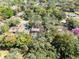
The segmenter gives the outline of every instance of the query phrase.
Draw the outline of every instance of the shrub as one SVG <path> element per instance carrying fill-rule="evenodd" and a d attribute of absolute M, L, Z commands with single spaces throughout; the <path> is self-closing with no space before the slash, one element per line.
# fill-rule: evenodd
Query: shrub
<path fill-rule="evenodd" d="M 20 23 L 20 20 L 18 19 L 14 19 L 10 18 L 12 19 L 7 19 L 6 22 L 7 25 L 8 23 L 9 27 L 14 26 L 15 26 Z"/>
<path fill-rule="evenodd" d="M 67 58 L 72 59 L 72 56 L 76 56 L 77 52 L 77 44 L 78 40 L 77 37 L 76 37 L 72 34 L 69 32 L 65 32 L 63 33 L 64 34 L 60 33 L 56 35 L 55 36 L 52 42 L 51 43 L 57 50 L 58 55 L 59 53 L 59 58 L 62 59 L 64 58 L 65 59 Z"/>
<path fill-rule="evenodd" d="M 3 59 L 4 59 L 5 56 L 9 54 L 9 51 L 5 50 L 1 50 L 0 53 L 0 58 Z"/>
<path fill-rule="evenodd" d="M 3 24 L 5 25 L 1 26 L 1 29 L 3 33 L 8 31 L 9 30 L 9 26 L 7 24 Z"/>
<path fill-rule="evenodd" d="M 8 49 L 13 47 L 13 48 L 17 47 L 20 48 L 24 48 L 24 49 L 28 47 L 25 47 L 31 43 L 31 39 L 32 39 L 30 35 L 23 33 L 19 33 L 16 35 L 12 33 L 7 32 L 5 33 L 3 34 L 5 35 L 0 35 L 0 47 L 2 47 L 6 49 L 7 47 Z"/>
<path fill-rule="evenodd" d="M 23 32 L 19 33 L 18 32 L 17 39 L 17 45 L 22 46 L 22 45 L 26 45 L 30 44 L 32 38 L 31 37 L 31 36 Z"/>
<path fill-rule="evenodd" d="M 3 40 L 4 38 L 4 35 L 0 35 L 0 44 Z"/>
<path fill-rule="evenodd" d="M 21 4 L 25 1 L 23 0 L 13 0 L 11 1 L 15 4 Z"/>
<path fill-rule="evenodd" d="M 63 20 L 61 19 L 65 18 L 65 16 L 64 12 L 55 8 L 54 7 L 53 13 L 58 20 Z"/>
<path fill-rule="evenodd" d="M 25 58 L 28 59 L 56 59 L 56 52 L 54 48 L 54 47 L 51 46 L 49 42 L 44 42 L 36 40 L 34 40 L 31 45 L 27 46 L 29 47 L 29 51 Z"/>
<path fill-rule="evenodd" d="M 46 9 L 42 6 L 39 6 L 35 7 L 35 13 L 36 11 L 39 15 L 43 15 L 42 16 L 46 14 Z"/>
<path fill-rule="evenodd" d="M 7 59 L 24 59 L 22 54 L 17 51 L 13 52 L 11 52 L 4 58 Z"/>
<path fill-rule="evenodd" d="M 37 24 L 42 23 L 42 19 L 40 15 L 32 15 L 30 22 L 31 21 L 29 24 L 33 26 L 35 24 Z"/>
<path fill-rule="evenodd" d="M 13 16 L 13 12 L 10 7 L 4 6 L 0 6 L 0 15 L 6 18 L 8 18 L 12 16 Z"/>
<path fill-rule="evenodd" d="M 3 44 L 8 47 L 13 47 L 11 46 L 15 45 L 16 40 L 16 36 L 14 34 L 10 33 L 5 33 L 5 38 L 4 36 Z"/>
<path fill-rule="evenodd" d="M 52 29 L 54 25 L 59 23 L 58 22 L 57 20 L 59 19 L 56 19 L 56 18 L 53 14 L 51 18 L 51 16 L 44 16 L 43 19 L 43 24 L 45 28 L 46 29 L 51 30 L 51 27 Z"/>
<path fill-rule="evenodd" d="M 67 18 L 67 23 L 66 23 L 69 30 L 75 29 L 74 28 L 79 26 L 79 20 L 77 19 L 69 18 L 68 20 Z"/>

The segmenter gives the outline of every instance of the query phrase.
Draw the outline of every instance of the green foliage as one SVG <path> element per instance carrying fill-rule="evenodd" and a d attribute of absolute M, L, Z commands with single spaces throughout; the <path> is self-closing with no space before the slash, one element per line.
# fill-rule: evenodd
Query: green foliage
<path fill-rule="evenodd" d="M 31 19 L 31 18 L 34 14 L 33 10 L 30 9 L 30 8 L 26 8 L 28 9 L 25 9 L 25 15 L 24 16 L 25 20 L 27 20 Z"/>
<path fill-rule="evenodd" d="M 1 43 L 0 47 L 3 46 L 1 47 L 9 48 L 13 47 L 13 48 L 18 46 L 19 47 L 25 48 L 25 45 L 29 45 L 31 43 L 31 39 L 32 39 L 30 35 L 23 33 L 19 33 L 16 35 L 12 33 L 6 32 L 8 33 L 4 33 L 4 35 L 0 35 L 0 43 Z"/>
<path fill-rule="evenodd" d="M 0 35 L 0 42 L 2 42 L 4 38 L 4 35 Z"/>
<path fill-rule="evenodd" d="M 17 45 L 23 46 L 21 45 L 27 45 L 31 43 L 31 36 L 23 32 L 24 33 L 19 33 L 17 36 Z"/>
<path fill-rule="evenodd" d="M 60 33 L 56 35 L 51 43 L 54 47 L 55 45 L 56 50 L 57 48 L 57 53 L 59 54 L 59 58 L 62 59 L 63 58 L 67 58 L 72 59 L 72 56 L 76 56 L 77 52 L 77 45 L 78 41 L 77 37 L 76 37 L 72 34 L 68 32 L 67 32 L 62 33 L 64 34 Z"/>
<path fill-rule="evenodd" d="M 31 22 L 34 24 L 42 23 L 42 19 L 40 15 L 33 15 L 31 18 Z"/>
<path fill-rule="evenodd" d="M 3 44 L 8 47 L 13 47 L 11 46 L 15 45 L 16 40 L 16 36 L 14 34 L 10 33 L 5 33 L 4 40 L 3 39 Z"/>
<path fill-rule="evenodd" d="M 4 58 L 7 59 L 24 59 L 22 54 L 20 52 L 16 51 L 12 51 Z"/>
<path fill-rule="evenodd" d="M 41 15 L 45 15 L 46 13 L 46 9 L 44 7 L 40 6 L 39 6 L 35 8 L 35 12 L 36 12 Z"/>
<path fill-rule="evenodd" d="M 2 5 L 0 7 L 0 20 L 5 19 L 5 23 L 2 27 L 1 25 L 1 29 L 3 33 L 4 34 L 0 35 L 0 48 L 3 49 L 3 48 L 5 49 L 9 49 L 9 55 L 8 53 L 6 57 L 5 55 L 5 59 L 68 59 L 66 58 L 71 59 L 75 59 L 77 53 L 78 47 L 79 42 L 76 36 L 75 36 L 71 33 L 68 31 L 68 32 L 66 31 L 65 33 L 64 26 L 62 30 L 62 26 L 59 25 L 59 21 L 63 19 L 65 19 L 65 15 L 63 11 L 67 9 L 72 10 L 79 7 L 78 5 L 78 1 L 77 4 L 75 1 L 65 0 L 3 0 L 3 2 L 0 2 Z M 13 13 L 17 14 L 22 11 L 25 12 L 23 16 L 22 15 L 23 20 L 29 20 L 29 27 L 30 29 L 27 30 L 30 30 L 31 29 L 31 27 L 35 25 L 36 24 L 38 26 L 37 24 L 42 25 L 44 27 L 44 31 L 43 33 L 39 33 L 38 35 L 39 36 L 34 39 L 32 39 L 32 37 L 30 35 L 23 32 L 21 33 L 10 33 L 8 32 L 9 28 L 13 26 L 17 26 L 20 22 L 20 19 L 19 18 L 22 18 L 18 16 L 19 17 L 18 20 L 16 15 L 13 14 Z M 70 19 L 72 18 L 68 19 L 67 18 L 67 22 L 66 24 L 69 30 L 70 29 L 74 28 L 78 26 L 79 26 L 79 21 L 75 19 Z M 14 12 L 10 7 L 15 7 L 14 10 L 15 8 Z M 56 1 L 59 5 L 60 6 L 56 6 Z M 15 50 L 11 50 L 10 52 L 10 48 L 12 48 Z M 13 18 L 11 18 L 11 16 L 16 16 Z M 17 9 L 16 5 L 17 6 L 19 7 Z M 14 49 L 14 48 L 18 48 L 19 49 Z M 20 51 L 17 50 L 20 49 Z M 76 5 L 77 7 L 74 6 Z M 58 27 L 59 26 L 61 27 Z M 9 33 L 6 33 L 7 32 Z"/>
<path fill-rule="evenodd" d="M 0 15 L 6 18 L 8 18 L 12 16 L 13 16 L 13 12 L 11 8 L 6 6 L 0 6 Z"/>
<path fill-rule="evenodd" d="M 3 24 L 5 25 L 1 26 L 1 29 L 3 33 L 8 31 L 9 30 L 9 26 L 7 24 Z"/>
<path fill-rule="evenodd" d="M 67 20 L 67 26 L 70 31 L 72 29 L 79 26 L 79 20 L 77 19 L 70 18 L 68 19 Z"/>
<path fill-rule="evenodd" d="M 29 52 L 26 56 L 26 59 L 41 59 L 39 58 L 44 59 L 56 59 L 56 52 L 54 48 L 54 47 L 51 46 L 49 42 L 44 42 L 36 40 L 35 39 L 29 47 Z"/>
<path fill-rule="evenodd" d="M 51 30 L 51 27 L 52 29 L 54 25 L 58 24 L 58 20 L 54 15 L 52 16 L 47 15 L 43 17 L 43 25 L 45 28 L 46 29 Z"/>
<path fill-rule="evenodd" d="M 24 2 L 24 0 L 13 0 L 11 1 L 15 4 L 20 4 Z"/>
<path fill-rule="evenodd" d="M 53 13 L 54 14 L 57 19 L 58 17 L 58 20 L 62 20 L 63 19 L 65 15 L 64 12 L 58 9 L 54 8 Z"/>
<path fill-rule="evenodd" d="M 18 19 L 7 19 L 6 22 L 7 25 L 8 23 L 9 27 L 14 26 L 15 26 L 20 23 L 20 20 Z"/>

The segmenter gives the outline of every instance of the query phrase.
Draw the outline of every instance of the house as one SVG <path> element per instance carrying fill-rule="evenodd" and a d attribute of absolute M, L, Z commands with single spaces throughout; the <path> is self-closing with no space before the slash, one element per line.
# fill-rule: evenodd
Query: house
<path fill-rule="evenodd" d="M 33 38 L 35 38 L 39 36 L 40 30 L 39 28 L 32 28 L 31 30 L 30 28 L 30 33 Z"/>
<path fill-rule="evenodd" d="M 40 32 L 40 33 L 44 31 L 44 28 L 42 24 L 40 23 L 38 24 L 34 24 L 31 29 L 31 31 L 36 32 Z"/>
<path fill-rule="evenodd" d="M 28 21 L 22 21 L 21 23 L 16 26 L 10 28 L 9 31 L 10 32 L 15 33 L 20 32 L 24 32 L 29 33 L 29 30 L 26 29 L 26 24 L 28 24 Z"/>
<path fill-rule="evenodd" d="M 43 25 L 39 24 L 35 24 L 35 26 L 34 24 L 30 30 L 30 33 L 33 38 L 39 37 L 44 31 L 44 29 Z"/>
<path fill-rule="evenodd" d="M 31 28 L 30 33 L 34 33 L 37 32 L 35 33 L 40 33 L 40 28 Z"/>

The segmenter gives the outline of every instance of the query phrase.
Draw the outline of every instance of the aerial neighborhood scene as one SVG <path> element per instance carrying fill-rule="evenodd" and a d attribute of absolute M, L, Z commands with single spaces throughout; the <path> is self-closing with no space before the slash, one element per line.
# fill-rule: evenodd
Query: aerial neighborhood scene
<path fill-rule="evenodd" d="M 0 0 L 0 59 L 79 59 L 79 0 Z"/>

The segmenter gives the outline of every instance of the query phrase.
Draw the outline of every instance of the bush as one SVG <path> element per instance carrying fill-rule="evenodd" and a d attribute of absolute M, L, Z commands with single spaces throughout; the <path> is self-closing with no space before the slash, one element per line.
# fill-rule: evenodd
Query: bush
<path fill-rule="evenodd" d="M 22 33 L 18 33 L 17 38 L 17 45 L 22 46 L 22 45 L 26 45 L 30 44 L 32 38 L 31 37 L 31 36 L 23 32 L 24 33 L 20 32 Z"/>
<path fill-rule="evenodd" d="M 46 14 L 46 9 L 42 6 L 39 6 L 35 7 L 35 13 L 36 11 L 39 15 L 43 15 L 42 16 Z"/>
<path fill-rule="evenodd" d="M 9 27 L 14 26 L 15 26 L 20 23 L 20 20 L 18 19 L 14 19 L 10 18 L 12 19 L 7 19 L 6 22 L 7 25 L 8 23 Z"/>
<path fill-rule="evenodd" d="M 24 59 L 22 54 L 21 53 L 17 51 L 12 51 L 14 52 L 10 52 L 5 58 L 6 59 Z"/>
<path fill-rule="evenodd" d="M 1 29 L 3 33 L 8 31 L 9 30 L 9 26 L 7 24 L 3 24 L 5 25 L 1 26 Z"/>
<path fill-rule="evenodd" d="M 5 33 L 5 38 L 4 36 L 3 44 L 8 47 L 13 47 L 11 46 L 15 45 L 16 41 L 16 36 L 14 34 L 10 33 Z"/>
<path fill-rule="evenodd" d="M 4 17 L 4 18 L 8 18 L 12 16 L 13 16 L 13 12 L 10 7 L 4 6 L 0 6 L 0 15 Z"/>
<path fill-rule="evenodd" d="M 77 44 L 78 40 L 77 37 L 76 37 L 72 34 L 69 32 L 65 32 L 63 33 L 64 34 L 60 33 L 56 35 L 55 36 L 52 42 L 51 43 L 57 50 L 57 52 L 59 56 L 60 59 L 64 59 L 62 58 L 66 59 L 67 58 L 72 59 L 72 56 L 76 56 L 77 52 Z"/>
<path fill-rule="evenodd" d="M 4 35 L 0 35 L 0 44 L 3 40 L 4 38 Z"/>
<path fill-rule="evenodd" d="M 5 50 L 1 50 L 0 53 L 0 58 L 3 59 L 4 59 L 5 56 L 9 54 L 9 51 Z"/>
<path fill-rule="evenodd" d="M 53 13 L 58 20 L 63 20 L 61 19 L 65 18 L 65 16 L 64 12 L 55 8 L 54 7 Z"/>
<path fill-rule="evenodd" d="M 14 49 L 15 47 L 22 48 L 27 48 L 25 47 L 31 43 L 31 38 L 32 40 L 31 36 L 30 36 L 27 34 L 23 33 L 19 33 L 16 35 L 12 33 L 7 32 L 5 33 L 3 34 L 5 35 L 0 35 L 0 47 L 7 48 L 8 48 L 8 49 L 13 47 Z"/>
<path fill-rule="evenodd" d="M 37 24 L 35 23 L 39 24 L 37 23 L 42 22 L 42 19 L 40 15 L 32 15 L 31 19 L 32 21 L 32 23 Z"/>
<path fill-rule="evenodd" d="M 79 20 L 77 19 L 69 18 L 68 20 L 67 18 L 67 23 L 66 23 L 69 30 L 75 29 L 74 28 L 79 26 Z"/>
<path fill-rule="evenodd" d="M 51 46 L 49 42 L 41 42 L 43 41 L 34 40 L 31 45 L 27 46 L 29 47 L 29 52 L 27 54 L 25 58 L 28 59 L 56 59 L 56 52 L 54 48 L 54 47 Z"/>

